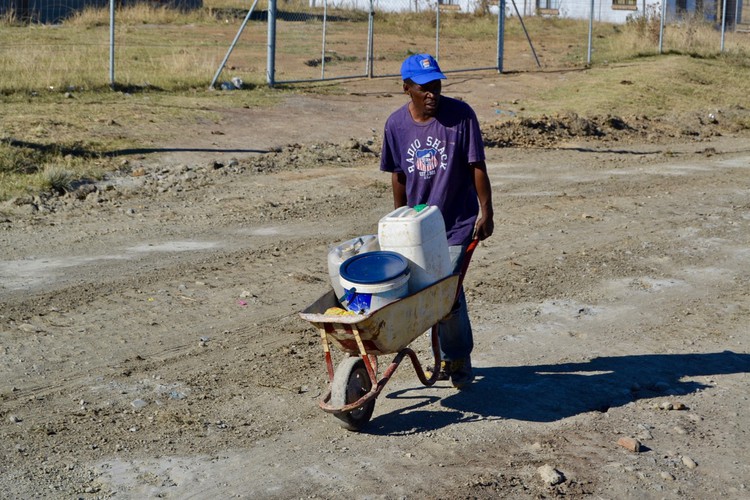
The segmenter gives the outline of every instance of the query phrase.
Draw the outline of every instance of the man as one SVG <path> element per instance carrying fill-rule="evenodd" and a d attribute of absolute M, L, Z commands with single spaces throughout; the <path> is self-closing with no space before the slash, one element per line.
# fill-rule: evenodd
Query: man
<path fill-rule="evenodd" d="M 491 187 L 486 169 L 483 143 L 476 115 L 470 106 L 464 102 L 441 95 L 443 75 L 435 58 L 427 54 L 416 54 L 405 59 L 401 67 L 404 91 L 410 98 L 409 102 L 391 114 L 386 123 L 380 169 L 391 173 L 395 208 L 425 204 L 438 206 L 444 218 L 452 263 L 456 272 L 459 268 L 467 246 L 474 237 L 482 240 L 490 236 L 494 229 Z M 445 380 L 449 378 L 454 386 L 461 389 L 474 380 L 470 355 L 473 348 L 473 338 L 464 294 L 462 289 L 459 298 L 450 315 L 438 324 L 442 358 L 440 379 Z"/>

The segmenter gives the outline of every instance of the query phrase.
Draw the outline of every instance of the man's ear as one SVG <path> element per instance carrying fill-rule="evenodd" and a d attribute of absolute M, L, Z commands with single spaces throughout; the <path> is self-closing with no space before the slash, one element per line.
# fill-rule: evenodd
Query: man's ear
<path fill-rule="evenodd" d="M 409 86 L 407 83 L 403 83 L 403 90 L 405 94 L 409 94 L 410 87 Z"/>

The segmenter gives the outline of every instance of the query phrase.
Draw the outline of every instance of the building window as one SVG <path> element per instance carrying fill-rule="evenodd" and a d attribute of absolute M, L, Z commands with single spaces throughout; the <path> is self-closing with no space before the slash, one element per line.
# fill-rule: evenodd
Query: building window
<path fill-rule="evenodd" d="M 559 10 L 560 0 L 537 0 L 537 8 L 540 10 Z"/>
<path fill-rule="evenodd" d="M 637 10 L 637 0 L 612 0 L 612 8 L 615 10 Z"/>

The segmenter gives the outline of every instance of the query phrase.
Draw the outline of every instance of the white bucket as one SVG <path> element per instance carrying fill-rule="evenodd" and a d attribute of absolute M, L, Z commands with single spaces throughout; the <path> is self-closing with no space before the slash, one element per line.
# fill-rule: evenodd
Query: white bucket
<path fill-rule="evenodd" d="M 376 251 L 348 259 L 341 267 L 340 283 L 345 292 L 341 302 L 347 310 L 362 314 L 368 313 L 376 310 L 407 295 L 409 279 L 408 261 L 401 256 L 392 252 Z"/>
<path fill-rule="evenodd" d="M 420 211 L 407 207 L 400 207 L 379 220 L 378 237 L 381 249 L 399 253 L 408 259 L 411 277 L 409 283 L 410 294 L 416 292 L 451 274 L 452 268 L 448 246 L 444 220 L 440 211 L 437 206 L 428 206 Z"/>
<path fill-rule="evenodd" d="M 336 295 L 337 299 L 341 299 L 344 293 L 344 291 L 339 279 L 339 270 L 342 263 L 355 255 L 379 250 L 378 240 L 377 235 L 365 235 L 341 243 L 331 248 L 328 254 L 328 269 L 330 281 Z"/>

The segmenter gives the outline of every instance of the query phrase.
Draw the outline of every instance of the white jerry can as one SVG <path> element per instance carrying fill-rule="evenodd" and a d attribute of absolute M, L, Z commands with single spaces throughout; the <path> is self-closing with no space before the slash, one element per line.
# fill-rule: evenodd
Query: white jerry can
<path fill-rule="evenodd" d="M 378 238 L 381 250 L 393 251 L 402 255 L 408 259 L 410 271 L 409 288 L 410 293 L 416 292 L 451 274 L 452 269 L 448 246 L 444 220 L 438 206 L 427 206 L 423 208 L 400 207 L 379 220 L 378 231 Z"/>

